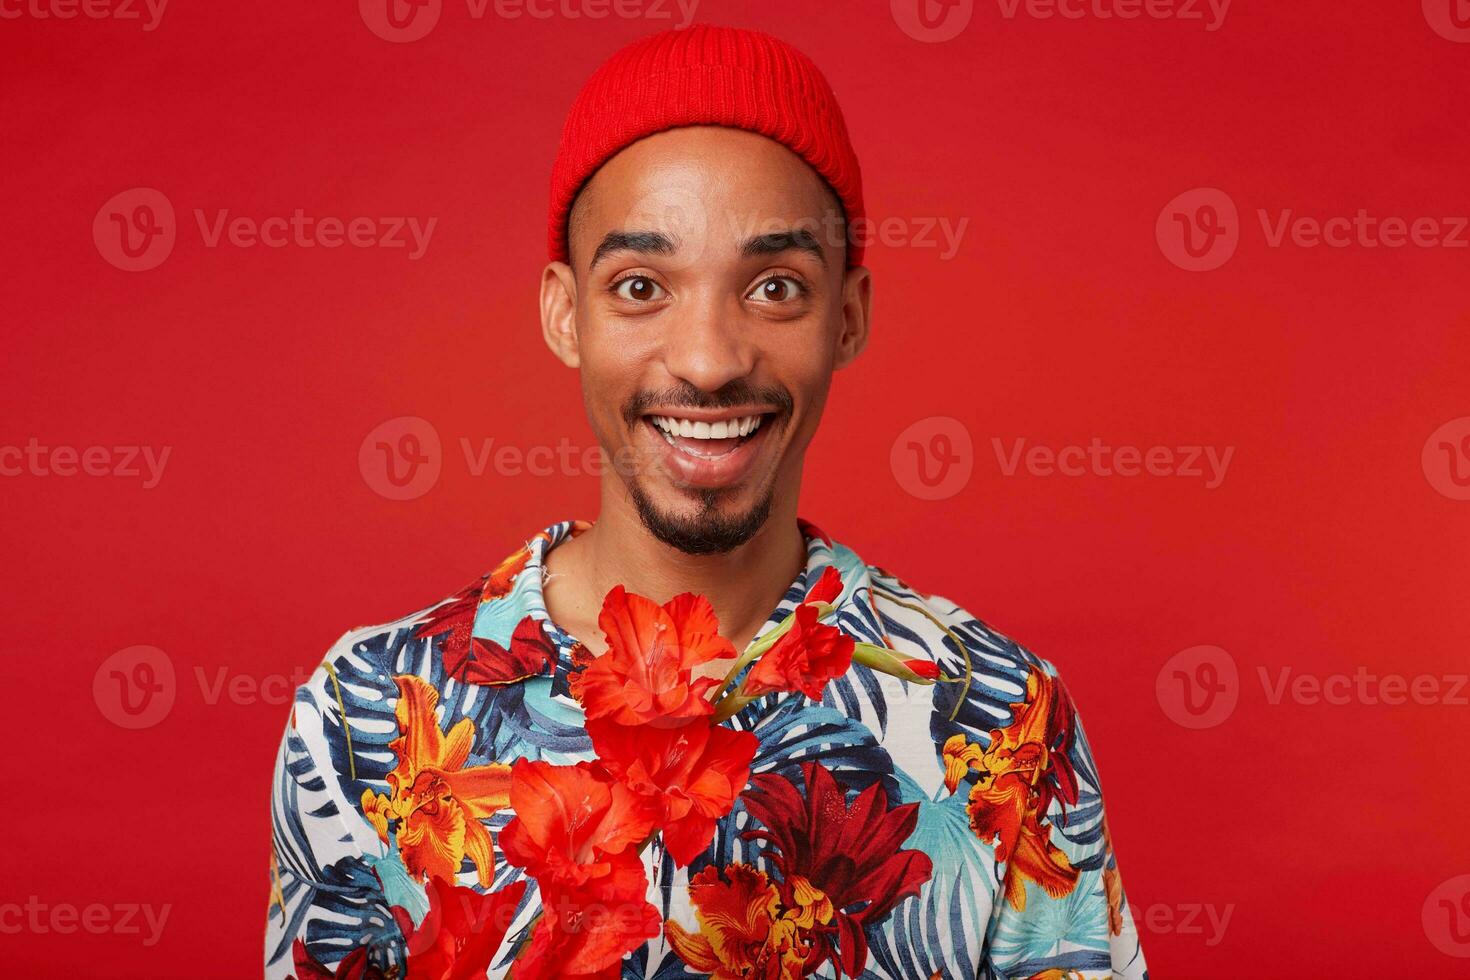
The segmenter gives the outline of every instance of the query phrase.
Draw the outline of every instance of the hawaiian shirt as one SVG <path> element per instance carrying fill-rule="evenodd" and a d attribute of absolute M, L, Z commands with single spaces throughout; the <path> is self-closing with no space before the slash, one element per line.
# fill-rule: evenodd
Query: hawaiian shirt
<path fill-rule="evenodd" d="M 656 839 L 641 852 L 648 901 L 662 919 L 661 929 L 620 961 L 622 978 L 751 977 L 1139 979 L 1148 975 L 1110 839 L 1093 758 L 1073 704 L 1053 667 L 944 598 L 923 594 L 803 522 L 808 562 L 768 622 L 783 621 L 831 568 L 842 584 L 827 622 L 855 640 L 935 665 L 945 681 L 918 685 L 855 662 L 812 698 L 796 690 L 753 699 L 721 726 L 756 737 L 749 778 L 701 852 L 682 867 Z M 275 766 L 272 804 L 273 848 L 265 955 L 266 977 L 442 977 L 449 969 L 426 965 L 465 911 L 442 897 L 501 894 L 504 937 L 485 971 L 451 975 L 504 977 L 542 909 L 535 884 L 503 854 L 501 833 L 514 817 L 504 775 L 517 759 L 570 764 L 594 758 L 584 719 L 568 683 L 586 664 L 585 648 L 548 618 L 542 592 L 548 552 L 589 525 L 568 520 L 548 528 L 470 587 L 404 619 L 347 633 L 297 693 Z"/>

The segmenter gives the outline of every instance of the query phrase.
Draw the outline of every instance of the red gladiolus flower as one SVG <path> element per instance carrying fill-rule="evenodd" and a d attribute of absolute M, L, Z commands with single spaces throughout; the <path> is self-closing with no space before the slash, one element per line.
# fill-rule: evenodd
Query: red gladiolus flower
<path fill-rule="evenodd" d="M 841 593 L 842 587 L 840 576 L 834 567 L 827 566 L 818 581 L 809 591 L 803 602 L 810 603 L 816 603 L 820 602 L 833 603 Z"/>
<path fill-rule="evenodd" d="M 662 919 L 657 909 L 646 901 L 647 881 L 640 861 L 630 852 L 624 856 L 632 860 L 618 861 L 614 872 L 577 889 L 541 883 L 542 913 L 532 932 L 530 941 L 511 969 L 512 980 L 617 980 L 621 975 L 621 963 L 626 954 L 661 933 Z"/>
<path fill-rule="evenodd" d="M 483 980 L 511 924 L 515 910 L 527 887 L 526 881 L 518 881 L 489 894 L 481 894 L 470 888 L 455 886 L 436 876 L 428 882 L 429 911 L 417 928 L 406 929 L 409 976 L 420 976 L 442 980 Z"/>
<path fill-rule="evenodd" d="M 499 844 L 508 861 L 537 879 L 543 907 L 529 946 L 517 960 L 513 975 L 519 980 L 557 976 L 595 975 L 617 965 L 624 955 L 659 932 L 660 916 L 646 901 L 647 881 L 637 845 L 650 835 L 657 809 L 649 800 L 613 779 L 592 762 L 566 766 L 522 759 L 512 765 L 511 805 L 517 815 L 498 837 Z"/>
<path fill-rule="evenodd" d="M 499 835 L 499 844 L 507 859 L 544 882 L 548 877 L 576 887 L 602 873 L 604 863 L 646 839 L 653 828 L 654 810 L 644 798 L 613 779 L 593 763 L 581 762 L 568 767 L 520 758 L 511 767 L 510 805 L 516 816 Z"/>
<path fill-rule="evenodd" d="M 715 659 L 736 657 L 732 644 L 718 633 L 718 623 L 708 599 L 687 592 L 661 606 L 617 586 L 607 595 L 598 621 L 608 640 L 608 651 L 569 679 L 570 688 L 589 719 L 608 718 L 623 725 L 662 724 L 675 726 L 690 718 L 710 715 L 714 709 L 707 699 L 708 692 L 720 683 L 716 678 L 692 679 L 692 668 Z"/>
<path fill-rule="evenodd" d="M 717 821 L 728 813 L 749 779 L 750 765 L 760 741 L 749 732 L 738 732 L 696 721 L 678 728 L 621 725 L 605 720 L 587 722 L 587 729 L 602 765 L 633 791 L 646 797 L 658 811 L 657 824 L 662 830 L 664 845 L 679 866 L 685 866 L 709 846 Z"/>
<path fill-rule="evenodd" d="M 855 640 L 835 627 L 816 623 L 817 611 L 813 605 L 803 603 L 796 608 L 791 628 L 764 654 L 754 663 L 743 685 L 743 694 L 750 698 L 773 692 L 799 690 L 815 701 L 820 701 L 827 681 L 846 672 L 850 667 Z"/>
<path fill-rule="evenodd" d="M 522 880 L 490 894 L 481 894 L 470 888 L 453 886 L 442 878 L 430 878 L 427 888 L 429 911 L 416 929 L 406 911 L 396 906 L 390 911 L 407 940 L 407 975 L 444 980 L 484 980 L 514 916 L 514 911 L 528 885 Z M 292 947 L 297 980 L 388 980 L 384 972 L 368 961 L 368 949 L 360 947 L 348 953 L 332 973 L 310 956 L 303 941 L 297 939 Z"/>
<path fill-rule="evenodd" d="M 938 665 L 934 662 L 918 659 L 906 659 L 901 661 L 902 665 L 915 674 L 926 679 L 937 680 L 940 674 Z"/>

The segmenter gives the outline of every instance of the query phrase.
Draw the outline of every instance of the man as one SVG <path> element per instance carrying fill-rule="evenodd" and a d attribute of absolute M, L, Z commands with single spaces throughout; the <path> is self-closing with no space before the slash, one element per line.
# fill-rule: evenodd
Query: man
<path fill-rule="evenodd" d="M 570 112 L 552 176 L 550 255 L 540 289 L 544 336 L 555 356 L 579 372 L 589 421 L 608 460 L 596 523 L 564 521 L 542 531 L 472 586 L 398 622 L 347 633 L 298 695 L 277 763 L 266 974 L 271 977 L 959 977 L 1140 978 L 1147 974 L 1114 859 L 1091 755 L 1067 693 L 1053 668 L 947 600 L 921 593 L 841 546 L 796 514 L 804 453 L 816 430 L 833 373 L 860 354 L 868 334 L 872 277 L 861 263 L 861 176 L 839 107 L 815 65 L 788 45 L 752 31 L 699 27 L 650 37 L 618 53 L 592 77 Z"/>

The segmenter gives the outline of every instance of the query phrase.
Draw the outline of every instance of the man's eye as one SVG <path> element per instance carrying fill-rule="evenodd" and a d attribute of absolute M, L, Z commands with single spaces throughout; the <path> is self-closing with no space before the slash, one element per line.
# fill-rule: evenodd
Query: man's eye
<path fill-rule="evenodd" d="M 616 295 L 623 299 L 638 302 L 647 302 L 660 298 L 663 292 L 662 288 L 650 278 L 641 276 L 632 276 L 615 283 L 613 289 Z"/>
<path fill-rule="evenodd" d="M 787 276 L 773 276 L 759 282 L 747 297 L 758 302 L 779 303 L 794 299 L 801 295 L 804 287 L 797 279 Z"/>

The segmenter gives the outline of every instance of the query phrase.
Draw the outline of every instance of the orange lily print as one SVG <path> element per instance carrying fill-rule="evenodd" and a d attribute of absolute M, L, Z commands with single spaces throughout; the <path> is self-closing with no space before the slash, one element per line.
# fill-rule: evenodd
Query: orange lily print
<path fill-rule="evenodd" d="M 780 891 L 766 873 L 736 862 L 724 870 L 730 881 L 722 880 L 719 868 L 708 866 L 690 880 L 689 893 L 700 929 L 693 934 L 671 920 L 664 925 L 670 945 L 691 970 L 718 980 L 744 980 L 755 976 L 769 980 L 796 980 L 804 975 L 813 944 L 803 940 L 801 926 L 827 925 L 831 918 L 830 902 L 821 917 L 810 906 L 790 912 L 783 911 Z"/>
<path fill-rule="evenodd" d="M 979 774 L 970 791 L 967 809 L 972 830 L 986 843 L 996 843 L 996 859 L 1008 863 L 1005 887 L 1007 902 L 1019 912 L 1026 907 L 1025 879 L 1033 880 L 1052 898 L 1066 897 L 1076 886 L 1079 874 L 1065 854 L 1051 842 L 1052 825 L 1043 822 L 1053 798 L 1076 803 L 1076 781 L 1066 754 L 1072 740 L 1072 705 L 1049 676 L 1032 666 L 1028 675 L 1026 700 L 1012 704 L 1014 721 L 1004 729 L 992 729 L 988 748 L 969 742 L 963 733 L 952 735 L 942 748 L 946 787 L 953 793 L 972 770 Z"/>
<path fill-rule="evenodd" d="M 443 734 L 434 715 L 439 697 L 435 689 L 419 677 L 406 675 L 394 678 L 400 695 L 395 710 L 401 735 L 387 744 L 399 759 L 396 768 L 387 775 L 392 795 L 364 791 L 361 802 L 363 812 L 385 843 L 393 832 L 407 872 L 421 881 L 437 876 L 453 883 L 466 856 L 475 863 L 482 886 L 491 884 L 494 867 L 491 837 L 481 821 L 510 804 L 511 767 L 498 763 L 465 767 L 476 730 L 473 721 L 464 717 Z"/>

